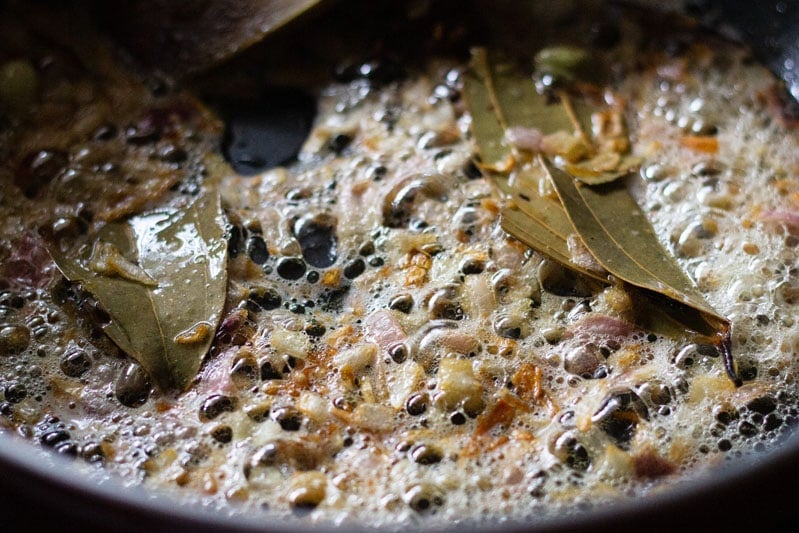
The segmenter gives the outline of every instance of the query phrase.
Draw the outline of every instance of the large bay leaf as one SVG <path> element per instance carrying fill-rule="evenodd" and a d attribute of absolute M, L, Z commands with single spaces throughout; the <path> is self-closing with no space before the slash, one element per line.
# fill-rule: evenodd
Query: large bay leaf
<path fill-rule="evenodd" d="M 645 214 L 622 184 L 614 184 L 601 187 L 584 186 L 542 157 L 542 162 L 553 182 L 569 219 L 591 253 L 609 272 L 633 285 L 659 293 L 699 310 L 720 325 L 728 321 L 716 313 L 676 262 L 661 245 Z"/>
<path fill-rule="evenodd" d="M 710 305 L 670 254 L 663 248 L 646 216 L 623 184 L 610 184 L 599 187 L 585 186 L 541 156 L 541 161 L 550 176 L 567 215 L 589 251 L 608 272 L 629 284 L 663 296 L 686 307 L 675 309 L 680 322 L 700 332 L 716 331 L 717 343 L 723 355 L 727 371 L 731 378 L 738 381 L 731 353 L 730 342 L 730 322 Z"/>
<path fill-rule="evenodd" d="M 504 229 L 532 248 L 584 275 L 606 282 L 611 282 L 600 273 L 575 263 L 568 245 L 570 237 L 576 234 L 597 262 L 618 281 L 642 289 L 640 325 L 651 331 L 674 337 L 684 335 L 687 329 L 705 337 L 713 337 L 724 357 L 726 369 L 731 378 L 738 382 L 731 353 L 729 321 L 714 310 L 675 261 L 662 246 L 643 212 L 623 184 L 611 182 L 627 173 L 638 162 L 630 155 L 618 154 L 618 165 L 605 168 L 594 157 L 577 165 L 566 166 L 586 183 L 581 183 L 539 154 L 539 163 L 554 184 L 560 203 L 539 192 L 537 166 L 518 159 L 504 138 L 508 127 L 534 128 L 545 134 L 568 129 L 584 136 L 589 130 L 592 109 L 588 102 L 574 102 L 565 98 L 555 106 L 537 93 L 532 81 L 503 66 L 493 66 L 486 51 L 479 49 L 473 53 L 470 73 L 465 78 L 465 95 L 472 117 L 472 128 L 483 171 L 511 202 L 502 211 L 501 223 Z"/>
<path fill-rule="evenodd" d="M 140 362 L 157 384 L 164 389 L 174 387 L 182 390 L 188 387 L 196 375 L 209 348 L 219 321 L 225 300 L 227 280 L 227 245 L 224 235 L 225 220 L 217 192 L 206 192 L 184 208 L 166 208 L 134 217 L 126 221 L 107 224 L 97 234 L 92 246 L 83 248 L 77 253 L 62 250 L 58 243 L 51 243 L 49 250 L 59 269 L 71 281 L 78 282 L 97 299 L 110 318 L 103 331 L 127 354 Z"/>

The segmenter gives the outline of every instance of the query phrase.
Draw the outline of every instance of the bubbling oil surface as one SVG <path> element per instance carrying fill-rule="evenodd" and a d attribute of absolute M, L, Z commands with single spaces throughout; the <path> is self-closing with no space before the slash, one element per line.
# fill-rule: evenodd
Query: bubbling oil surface
<path fill-rule="evenodd" d="M 541 256 L 526 249 L 500 229 L 496 191 L 475 169 L 469 115 L 460 98 L 463 62 L 436 56 L 400 71 L 390 62 L 378 84 L 368 76 L 382 66 L 372 59 L 319 87 L 318 115 L 295 161 L 254 176 L 225 175 L 220 186 L 229 223 L 229 288 L 224 320 L 196 383 L 181 395 L 153 390 L 147 376 L 101 333 L 107 317 L 93 297 L 59 276 L 37 236 L 39 226 L 50 223 L 82 240 L 103 220 L 85 204 L 104 205 L 124 188 L 99 189 L 98 198 L 63 195 L 74 179 L 113 181 L 119 170 L 102 166 L 139 157 L 144 169 L 178 172 L 174 185 L 148 202 L 175 206 L 203 184 L 203 157 L 220 137 L 219 125 L 209 121 L 154 134 L 152 119 L 128 128 L 101 112 L 103 127 L 65 139 L 57 151 L 29 140 L 2 139 L 12 147 L 34 147 L 35 170 L 42 175 L 42 194 L 21 190 L 5 169 L 0 207 L 3 283 L 0 299 L 0 428 L 91 464 L 129 484 L 143 484 L 232 514 L 266 512 L 310 523 L 358 523 L 397 528 L 553 515 L 664 490 L 677 481 L 776 446 L 796 419 L 797 282 L 795 201 L 799 190 L 796 134 L 779 123 L 769 106 L 775 81 L 742 50 L 710 37 L 679 34 L 672 54 L 663 54 L 631 16 L 607 55 L 617 75 L 609 90 L 625 107 L 634 152 L 645 162 L 630 184 L 661 240 L 717 310 L 733 322 L 733 348 L 743 386 L 733 386 L 715 347 L 691 336 L 671 339 L 636 329 L 615 310 L 619 289 L 588 290 Z M 720 147 L 712 154 L 687 148 L 686 136 L 713 136 Z M 132 105 L 131 117 L 163 108 L 163 96 L 151 95 Z M 64 95 L 53 89 L 33 113 L 43 121 Z M 77 81 L 67 117 L 90 108 Z M 83 81 L 98 95 L 109 81 Z"/>

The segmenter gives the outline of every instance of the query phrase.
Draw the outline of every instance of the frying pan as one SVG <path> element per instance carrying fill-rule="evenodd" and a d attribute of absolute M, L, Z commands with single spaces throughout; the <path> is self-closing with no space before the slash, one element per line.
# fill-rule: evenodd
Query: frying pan
<path fill-rule="evenodd" d="M 162 494 L 152 494 L 139 487 L 125 487 L 119 480 L 105 478 L 85 465 L 74 463 L 8 435 L 0 435 L 0 529 L 5 531 L 46 529 L 50 530 L 117 531 L 253 531 L 257 530 L 290 531 L 291 524 L 276 522 L 267 515 L 230 516 L 207 509 L 182 504 Z M 597 531 L 639 528 L 649 531 L 710 527 L 714 529 L 773 528 L 796 522 L 799 516 L 799 433 L 787 438 L 775 451 L 748 458 L 672 487 L 668 490 L 642 499 L 621 501 L 567 516 L 550 518 L 536 523 L 514 522 L 478 528 L 482 531 Z M 799 1 L 691 0 L 682 5 L 651 1 L 635 2 L 670 9 L 679 9 L 699 19 L 710 28 L 749 45 L 757 57 L 785 81 L 787 92 L 799 98 Z M 469 524 L 457 526 L 459 530 L 470 529 Z M 307 529 L 323 531 L 325 526 Z"/>

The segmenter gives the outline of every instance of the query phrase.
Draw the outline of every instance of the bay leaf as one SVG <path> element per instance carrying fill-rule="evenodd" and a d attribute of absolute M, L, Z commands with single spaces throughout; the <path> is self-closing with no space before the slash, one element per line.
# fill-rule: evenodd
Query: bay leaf
<path fill-rule="evenodd" d="M 571 260 L 571 255 L 564 241 L 563 249 L 557 243 L 562 242 L 556 239 L 541 238 L 542 234 L 548 231 L 546 227 L 532 223 L 527 215 L 516 209 L 504 208 L 500 211 L 502 219 L 501 224 L 505 230 L 526 245 L 553 259 L 562 265 L 595 280 L 608 284 L 608 277 L 595 271 L 576 264 Z"/>
<path fill-rule="evenodd" d="M 715 331 L 717 344 L 723 355 L 726 369 L 731 378 L 738 383 L 731 351 L 730 322 L 712 307 L 670 254 L 663 248 L 645 214 L 623 184 L 610 184 L 599 187 L 592 187 L 582 184 L 541 156 L 541 161 L 550 176 L 569 219 L 591 253 L 608 272 L 629 284 L 665 297 L 686 307 L 677 310 L 679 322 L 701 333 Z M 698 314 L 690 314 L 690 309 L 695 310 Z"/>
<path fill-rule="evenodd" d="M 713 309 L 676 262 L 661 245 L 645 214 L 622 184 L 602 187 L 590 187 L 579 184 L 573 177 L 562 171 L 542 157 L 542 162 L 554 184 L 568 217 L 590 251 L 609 272 L 633 285 L 665 295 L 700 311 L 719 324 L 726 324 L 727 320 Z"/>
<path fill-rule="evenodd" d="M 572 176 L 555 167 L 547 158 L 539 157 L 539 161 L 552 180 L 561 202 L 560 209 L 539 196 L 533 188 L 515 189 L 491 172 L 499 188 L 512 194 L 513 200 L 526 215 L 529 230 L 535 230 L 535 240 L 543 247 L 542 251 L 568 257 L 563 251 L 568 234 L 576 231 L 602 266 L 617 277 L 633 285 L 668 296 L 700 311 L 720 326 L 727 324 L 726 319 L 715 312 L 676 263 L 661 246 L 643 212 L 623 186 L 596 188 L 579 186 Z M 510 67 L 493 66 L 485 49 L 475 49 L 472 56 L 472 74 L 466 77 L 465 86 L 469 109 L 481 104 L 472 117 L 478 150 L 482 152 L 487 145 L 494 161 L 503 159 L 499 154 L 505 129 L 512 126 L 531 127 L 546 133 L 575 128 L 569 115 L 576 114 L 575 107 L 551 105 L 536 90 L 533 84 Z M 508 224 L 518 228 L 522 221 L 516 214 Z M 635 257 L 646 257 L 647 265 Z M 571 225 L 566 224 L 563 217 L 564 212 Z"/>
<path fill-rule="evenodd" d="M 492 78 L 489 68 L 485 49 L 479 48 L 473 50 L 471 67 L 464 75 L 464 95 L 469 107 L 472 118 L 471 130 L 477 142 L 480 165 L 485 169 L 506 172 L 512 168 L 514 162 L 510 149 L 505 140 L 506 124 L 492 86 Z"/>
<path fill-rule="evenodd" d="M 224 237 L 225 221 L 218 192 L 206 191 L 187 206 L 180 208 L 165 208 L 130 218 L 126 221 L 106 224 L 96 233 L 94 246 L 84 246 L 79 250 L 63 250 L 58 243 L 50 243 L 48 248 L 59 270 L 71 281 L 81 283 L 84 289 L 93 295 L 111 318 L 103 330 L 125 353 L 139 362 L 162 389 L 186 389 L 195 377 L 208 350 L 219 322 L 225 300 L 227 281 L 227 244 Z M 113 249 L 147 275 L 145 279 L 96 268 L 92 266 L 91 251 L 97 245 Z"/>
<path fill-rule="evenodd" d="M 464 78 L 464 95 L 472 117 L 472 132 L 476 141 L 481 168 L 490 178 L 499 191 L 512 198 L 514 202 L 524 213 L 508 210 L 502 216 L 502 224 L 507 231 L 535 249 L 551 255 L 559 260 L 568 262 L 569 252 L 565 239 L 572 231 L 564 212 L 557 202 L 542 199 L 532 188 L 521 190 L 508 180 L 508 174 L 516 164 L 511 148 L 505 140 L 505 132 L 509 126 L 507 117 L 511 117 L 512 123 L 528 127 L 529 123 L 513 116 L 515 111 L 522 113 L 528 120 L 553 121 L 544 133 L 552 133 L 562 128 L 574 129 L 568 117 L 562 108 L 544 112 L 532 109 L 550 105 L 536 92 L 531 80 L 508 68 L 502 69 L 503 75 L 493 72 L 485 49 L 477 48 L 472 51 L 471 69 L 466 72 Z M 519 169 L 515 181 L 531 185 L 536 179 L 529 170 Z M 537 106 L 525 105 L 527 99 L 532 99 Z M 500 79 L 499 91 L 494 86 L 494 79 Z"/>
<path fill-rule="evenodd" d="M 699 335 L 714 339 L 723 354 L 726 369 L 731 378 L 738 383 L 730 347 L 730 322 L 711 307 L 676 262 L 660 244 L 645 215 L 623 184 L 615 182 L 640 163 L 633 155 L 621 154 L 612 161 L 601 153 L 588 160 L 565 166 L 581 179 L 581 183 L 539 153 L 538 161 L 552 181 L 560 201 L 556 202 L 540 194 L 534 165 L 521 159 L 505 141 L 505 131 L 510 127 L 533 128 L 543 134 L 568 131 L 587 137 L 593 111 L 588 102 L 574 102 L 564 97 L 558 106 L 541 98 L 530 80 L 505 67 L 493 67 L 485 50 L 477 49 L 473 53 L 470 73 L 464 78 L 466 103 L 472 113 L 473 131 L 483 171 L 512 203 L 501 210 L 501 226 L 521 242 L 582 274 L 607 283 L 613 282 L 599 273 L 575 263 L 568 245 L 569 237 L 576 233 L 599 264 L 615 278 L 617 283 L 627 283 L 642 290 L 645 328 L 675 338 L 684 335 L 687 328 Z M 665 296 L 667 300 L 654 303 L 660 296 Z"/>
<path fill-rule="evenodd" d="M 605 163 L 611 156 L 606 153 L 602 153 L 589 160 L 573 164 L 569 163 L 564 164 L 564 169 L 575 178 L 588 185 L 600 185 L 612 182 L 628 174 L 639 166 L 641 161 L 637 156 L 615 154 L 619 159 L 611 163 Z"/>
<path fill-rule="evenodd" d="M 151 0 L 147 2 L 126 2 L 99 6 L 114 36 L 123 42 L 135 57 L 151 68 L 178 78 L 201 71 L 230 59 L 280 29 L 316 11 L 325 0 L 216 0 L 212 2 L 198 2 L 191 0 Z"/>

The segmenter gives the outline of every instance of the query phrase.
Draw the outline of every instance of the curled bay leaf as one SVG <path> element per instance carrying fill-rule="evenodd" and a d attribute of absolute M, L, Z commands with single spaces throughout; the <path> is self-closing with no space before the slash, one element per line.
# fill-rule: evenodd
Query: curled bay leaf
<path fill-rule="evenodd" d="M 125 353 L 139 362 L 162 389 L 186 389 L 195 377 L 209 348 L 224 305 L 227 285 L 227 244 L 224 237 L 225 221 L 218 193 L 206 191 L 187 206 L 180 208 L 166 208 L 133 217 L 126 221 L 106 224 L 94 236 L 93 246 L 65 250 L 56 242 L 51 242 L 48 248 L 59 269 L 68 280 L 79 283 L 97 299 L 110 318 L 103 330 Z"/>
<path fill-rule="evenodd" d="M 531 77 L 522 73 L 515 63 L 497 57 L 483 48 L 477 48 L 472 51 L 470 70 L 465 74 L 464 93 L 472 118 L 472 130 L 476 140 L 482 169 L 507 174 L 522 157 L 508 139 L 515 137 L 514 132 L 529 130 L 541 136 L 538 146 L 525 149 L 558 157 L 559 164 L 575 177 L 589 184 L 599 184 L 614 181 L 626 175 L 640 164 L 640 160 L 630 154 L 626 128 L 619 110 L 595 104 L 585 98 L 574 98 L 564 91 L 545 94 L 538 91 Z"/>
<path fill-rule="evenodd" d="M 612 182 L 628 174 L 640 165 L 640 159 L 634 156 L 626 155 L 623 156 L 614 152 L 605 152 L 594 157 L 586 161 L 574 164 L 568 163 L 564 165 L 564 169 L 571 175 L 580 181 L 588 185 L 600 185 Z"/>

